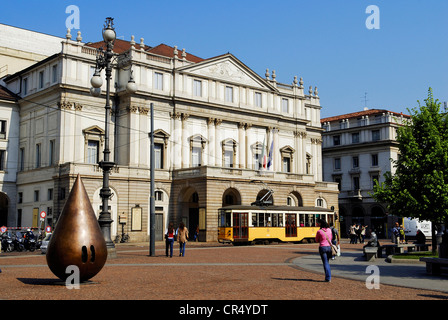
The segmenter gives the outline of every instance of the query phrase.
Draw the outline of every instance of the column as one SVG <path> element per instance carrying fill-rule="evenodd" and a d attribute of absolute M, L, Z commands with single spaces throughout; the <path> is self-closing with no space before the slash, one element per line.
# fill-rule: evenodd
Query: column
<path fill-rule="evenodd" d="M 173 146 L 171 155 L 172 159 L 171 160 L 173 169 L 180 169 L 181 167 L 181 132 L 182 124 L 180 118 L 180 113 L 173 113 L 172 112 L 171 117 L 173 120 L 173 143 L 172 141 Z"/>
<path fill-rule="evenodd" d="M 238 124 L 238 151 L 237 156 L 239 168 L 245 168 L 246 166 L 246 138 L 245 133 L 246 127 L 245 123 L 241 122 L 239 123 Z"/>
<path fill-rule="evenodd" d="M 221 133 L 218 127 L 219 127 L 222 122 L 222 119 L 215 119 L 215 158 L 214 160 L 215 166 L 220 167 L 222 166 L 222 156 L 221 137 Z"/>
<path fill-rule="evenodd" d="M 207 119 L 208 137 L 208 151 L 207 155 L 208 159 L 208 165 L 214 166 L 215 164 L 215 159 L 214 161 L 215 153 L 215 137 L 216 133 L 215 124 L 215 119 L 213 118 L 209 118 Z"/>
<path fill-rule="evenodd" d="M 181 134 L 180 141 L 179 141 L 181 145 L 181 157 L 182 161 L 181 166 L 183 168 L 188 168 L 190 164 L 190 146 L 187 139 L 188 135 L 187 120 L 189 116 L 188 114 L 182 113 L 181 116 Z"/>

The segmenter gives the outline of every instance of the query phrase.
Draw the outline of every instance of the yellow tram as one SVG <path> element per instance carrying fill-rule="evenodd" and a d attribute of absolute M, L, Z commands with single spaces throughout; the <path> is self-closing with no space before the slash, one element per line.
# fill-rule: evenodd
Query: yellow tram
<path fill-rule="evenodd" d="M 334 212 L 329 209 L 318 207 L 269 206 L 239 205 L 231 205 L 219 209 L 218 220 L 218 241 L 222 243 L 245 244 L 252 244 L 258 242 L 270 243 L 271 242 L 298 242 L 310 239 L 314 240 L 316 233 L 319 229 L 317 225 L 318 219 L 324 219 L 330 224 L 334 224 Z"/>

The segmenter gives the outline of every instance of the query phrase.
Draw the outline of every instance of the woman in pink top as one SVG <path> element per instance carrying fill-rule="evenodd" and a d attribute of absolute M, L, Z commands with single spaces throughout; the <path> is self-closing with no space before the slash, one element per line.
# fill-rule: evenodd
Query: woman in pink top
<path fill-rule="evenodd" d="M 332 255 L 331 250 L 331 246 L 332 234 L 331 230 L 328 226 L 327 221 L 320 219 L 318 221 L 318 225 L 321 228 L 317 231 L 315 239 L 316 242 L 319 243 L 319 251 L 323 265 L 325 273 L 325 281 L 330 283 L 331 279 L 331 273 L 329 261 Z"/>

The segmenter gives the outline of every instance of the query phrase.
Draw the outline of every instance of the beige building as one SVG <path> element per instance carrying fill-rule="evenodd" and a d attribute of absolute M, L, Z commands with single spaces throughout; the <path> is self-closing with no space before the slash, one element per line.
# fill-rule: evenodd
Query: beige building
<path fill-rule="evenodd" d="M 304 89 L 303 80 L 295 78 L 290 85 L 277 82 L 274 70 L 261 77 L 230 53 L 206 59 L 200 58 L 176 47 L 163 44 L 153 47 L 135 42 L 133 36 L 131 41 L 116 40 L 114 46 L 116 56 L 111 85 L 112 115 L 110 147 L 115 166 L 109 179 L 113 195 L 109 203 L 113 221 L 112 238 L 123 231 L 130 235 L 131 241 L 147 241 L 149 233 L 150 153 L 150 104 L 154 106 L 155 139 L 156 239 L 161 240 L 169 220 L 178 223 L 183 220 L 191 230 L 199 226 L 201 242 L 217 240 L 218 208 L 230 204 L 250 204 L 270 189 L 274 190 L 273 199 L 275 205 L 321 206 L 338 210 L 338 183 L 323 181 L 322 172 L 320 105 L 317 88 Z M 43 210 L 48 214 L 46 224 L 55 225 L 77 173 L 81 175 L 95 211 L 99 214 L 101 203 L 102 172 L 97 163 L 103 158 L 105 83 L 101 97 L 90 96 L 90 80 L 94 71 L 97 50 L 103 43 L 84 43 L 79 33 L 75 40 L 68 33 L 60 51 L 3 79 L 6 87 L 20 97 L 17 104 L 20 109 L 18 151 L 17 196 L 22 200 L 16 205 L 21 217 L 7 218 L 23 225 L 37 226 L 39 212 Z M 132 70 L 138 90 L 135 94 L 128 94 L 125 89 Z"/>
<path fill-rule="evenodd" d="M 340 222 L 341 232 L 345 236 L 352 223 L 367 225 L 375 230 L 380 237 L 389 237 L 393 223 L 399 218 L 389 215 L 385 204 L 377 203 L 372 196 L 375 180 L 381 182 L 385 181 L 383 175 L 388 171 L 394 174 L 395 169 L 391 160 L 397 160 L 398 155 L 397 128 L 410 119 L 410 116 L 381 109 L 367 109 L 363 111 L 325 118 L 321 119 L 323 130 L 323 149 L 324 179 L 338 183 L 340 192 L 339 197 Z"/>

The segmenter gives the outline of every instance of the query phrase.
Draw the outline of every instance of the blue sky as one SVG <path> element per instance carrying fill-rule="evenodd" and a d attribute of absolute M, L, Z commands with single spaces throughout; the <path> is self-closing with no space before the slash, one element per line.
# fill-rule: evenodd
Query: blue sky
<path fill-rule="evenodd" d="M 275 70 L 278 82 L 290 84 L 295 76 L 303 77 L 305 88 L 318 86 L 322 109 L 321 117 L 325 117 L 363 110 L 365 105 L 364 97 L 367 92 L 367 107 L 407 113 L 407 108 L 418 107 L 417 99 L 423 103 L 429 87 L 433 87 L 434 97 L 442 101 L 448 101 L 448 0 L 302 0 L 254 1 L 250 0 L 128 1 L 114 1 L 54 0 L 50 1 L 5 1 L 0 12 L 0 23 L 53 35 L 64 37 L 66 32 L 67 6 L 76 5 L 80 11 L 80 28 L 84 42 L 101 40 L 101 30 L 106 16 L 114 17 L 117 36 L 129 40 L 133 34 L 138 43 L 143 36 L 145 44 L 155 46 L 161 43 L 186 49 L 190 53 L 206 58 L 230 52 L 263 78 L 266 69 Z M 365 11 L 370 4 L 379 7 L 380 29 L 369 30 L 366 26 L 366 20 L 372 14 Z"/>

